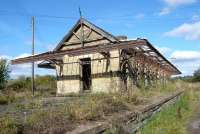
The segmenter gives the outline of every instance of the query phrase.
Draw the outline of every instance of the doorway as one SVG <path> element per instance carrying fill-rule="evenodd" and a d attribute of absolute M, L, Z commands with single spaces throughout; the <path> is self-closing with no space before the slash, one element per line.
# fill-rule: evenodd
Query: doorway
<path fill-rule="evenodd" d="M 83 91 L 86 91 L 91 89 L 91 59 L 89 58 L 83 58 L 85 59 L 80 59 L 81 63 L 81 67 L 82 71 L 81 69 L 82 75 L 81 73 L 82 77 L 82 87 Z"/>

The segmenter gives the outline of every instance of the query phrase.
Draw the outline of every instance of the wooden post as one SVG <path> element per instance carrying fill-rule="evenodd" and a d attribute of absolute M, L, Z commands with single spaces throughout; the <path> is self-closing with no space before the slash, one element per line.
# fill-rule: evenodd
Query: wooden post
<path fill-rule="evenodd" d="M 35 19 L 36 18 L 32 17 L 32 56 L 34 56 L 34 42 L 35 44 L 34 40 L 35 36 L 34 38 L 35 34 L 34 36 L 35 32 L 34 34 L 35 30 L 34 32 L 35 28 Z M 35 86 L 34 73 L 34 59 L 32 62 L 32 94 L 34 97 L 35 90 Z"/>

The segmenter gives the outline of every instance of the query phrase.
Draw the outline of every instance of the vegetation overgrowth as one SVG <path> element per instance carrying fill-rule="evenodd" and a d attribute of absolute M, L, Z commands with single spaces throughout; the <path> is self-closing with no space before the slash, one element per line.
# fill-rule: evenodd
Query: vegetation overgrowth
<path fill-rule="evenodd" d="M 200 98 L 200 84 L 196 84 L 194 85 L 190 83 L 185 87 L 186 89 L 183 96 L 181 96 L 180 100 L 172 106 L 166 108 L 161 111 L 161 112 L 151 119 L 149 123 L 142 129 L 141 133 L 144 134 L 160 134 L 158 133 L 167 134 L 186 134 L 187 132 L 186 130 L 188 122 L 189 122 L 192 115 L 194 113 L 195 109 L 199 104 Z"/>
<path fill-rule="evenodd" d="M 28 100 L 34 98 L 32 97 L 31 84 L 31 79 L 30 77 L 20 76 L 19 78 L 11 80 L 9 80 L 4 88 L 5 89 L 0 90 L 0 104 L 7 104 L 15 102 L 21 100 Z M 43 76 L 39 76 L 37 75 L 35 79 L 36 87 L 35 97 L 43 97 L 56 96 L 56 78 L 53 76 L 49 75 Z"/>
<path fill-rule="evenodd" d="M 0 90 L 4 89 L 9 78 L 9 71 L 10 73 L 9 69 L 9 65 L 7 61 L 7 60 L 0 58 Z"/>
<path fill-rule="evenodd" d="M 177 125 L 177 133 L 185 131 L 183 122 L 187 122 L 187 120 L 192 112 L 195 105 L 192 100 L 196 100 L 198 96 L 197 90 L 193 91 L 192 89 L 200 88 L 200 85 L 194 87 L 189 83 L 181 81 L 177 78 L 171 81 L 171 80 L 166 83 L 159 81 L 152 83 L 152 85 L 147 87 L 143 86 L 139 89 L 135 87 L 128 87 L 127 91 L 113 92 L 108 94 L 106 93 L 101 93 L 87 94 L 85 95 L 69 94 L 65 96 L 72 99 L 65 100 L 57 106 L 53 103 L 47 104 L 40 100 L 45 97 L 56 96 L 56 78 L 53 76 L 36 76 L 36 93 L 34 97 L 32 97 L 31 88 L 31 78 L 29 77 L 22 76 L 16 79 L 10 80 L 6 79 L 9 77 L 7 73 L 3 86 L 5 87 L 0 91 L 0 106 L 4 105 L 9 106 L 12 102 L 12 107 L 10 112 L 17 113 L 17 112 L 22 114 L 20 116 L 16 115 L 6 115 L 0 116 L 0 134 L 16 134 L 22 133 L 27 134 L 38 133 L 42 134 L 53 133 L 64 133 L 72 129 L 79 123 L 90 121 L 102 120 L 106 118 L 107 116 L 120 111 L 129 110 L 133 110 L 137 105 L 142 104 L 148 103 L 152 98 L 156 98 L 160 97 L 177 90 L 181 90 L 186 89 L 188 90 L 178 103 L 173 108 L 164 110 L 167 113 L 159 113 L 159 121 L 153 121 L 157 119 L 152 119 L 153 125 L 147 125 L 148 130 L 151 130 L 151 127 L 154 128 L 156 123 L 160 125 L 163 120 L 163 116 L 166 115 L 166 122 L 168 121 L 167 119 L 172 118 L 175 122 L 180 119 L 182 124 Z M 182 118 L 178 119 L 175 111 L 181 106 L 181 114 Z M 200 73 L 196 73 L 193 77 L 198 77 Z M 148 133 L 145 128 L 141 131 L 146 133 Z M 76 97 L 76 100 L 71 98 Z"/>
<path fill-rule="evenodd" d="M 127 91 L 110 93 L 109 94 L 105 93 L 101 93 L 87 94 L 83 96 L 79 96 L 72 100 L 66 100 L 58 106 L 53 105 L 48 107 L 43 106 L 42 102 L 38 99 L 25 104 L 21 103 L 16 103 L 14 109 L 19 112 L 30 111 L 35 111 L 30 114 L 23 115 L 23 117 L 20 117 L 22 121 L 16 120 L 16 116 L 8 116 L 0 117 L 0 121 L 1 119 L 4 124 L 4 120 L 8 120 L 6 124 L 1 125 L 6 129 L 0 129 L 0 134 L 3 134 L 9 132 L 10 134 L 19 133 L 27 133 L 25 134 L 38 133 L 42 134 L 49 133 L 63 133 L 68 131 L 72 129 L 79 123 L 90 121 L 104 120 L 107 116 L 111 115 L 120 111 L 127 111 L 134 110 L 135 106 L 148 103 L 151 99 L 153 97 L 163 96 L 167 93 L 173 92 L 180 88 L 180 82 L 169 82 L 166 85 L 158 84 L 148 88 L 136 89 L 138 88 L 131 89 L 130 87 Z M 74 95 L 69 95 L 72 97 Z"/>

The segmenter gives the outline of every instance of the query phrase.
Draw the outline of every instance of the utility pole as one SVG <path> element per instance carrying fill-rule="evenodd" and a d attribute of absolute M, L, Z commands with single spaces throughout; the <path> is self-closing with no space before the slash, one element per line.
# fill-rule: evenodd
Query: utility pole
<path fill-rule="evenodd" d="M 33 15 L 32 20 L 32 56 L 34 56 L 34 46 L 35 40 L 34 42 L 35 34 L 34 36 L 35 32 L 35 19 Z M 34 73 L 34 60 L 32 60 L 32 94 L 34 97 L 35 90 L 35 86 Z"/>

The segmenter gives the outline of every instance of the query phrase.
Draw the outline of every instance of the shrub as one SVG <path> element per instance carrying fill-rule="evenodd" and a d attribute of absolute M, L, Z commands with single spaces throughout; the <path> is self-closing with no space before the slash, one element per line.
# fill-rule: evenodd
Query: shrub
<path fill-rule="evenodd" d="M 6 116 L 4 117 L 0 117 L 0 134 L 16 134 L 20 132 L 21 131 L 21 127 L 18 123 L 17 124 L 15 120 L 10 117 Z"/>
<path fill-rule="evenodd" d="M 8 84 L 7 89 L 12 90 L 17 92 L 21 92 L 27 90 L 31 90 L 31 79 L 29 77 L 21 76 L 19 78 L 14 80 L 10 80 Z"/>
<path fill-rule="evenodd" d="M 9 77 L 9 66 L 7 62 L 8 61 L 4 59 L 0 59 L 0 89 L 6 88 L 5 87 L 6 83 Z"/>
<path fill-rule="evenodd" d="M 38 76 L 38 74 L 35 78 L 36 91 L 38 95 L 55 95 L 56 93 L 56 78 L 53 76 L 48 75 L 44 76 Z M 7 85 L 7 89 L 10 90 L 12 90 L 18 93 L 20 92 L 31 91 L 31 79 L 30 77 L 20 76 L 19 78 L 12 80 L 9 81 Z"/>
<path fill-rule="evenodd" d="M 8 100 L 6 96 L 2 95 L 0 95 L 0 105 L 3 105 L 8 104 Z"/>
<path fill-rule="evenodd" d="M 74 122 L 69 121 L 66 116 L 62 111 L 57 111 L 50 109 L 48 111 L 46 110 L 40 110 L 34 113 L 27 118 L 27 120 L 24 125 L 24 133 L 27 134 L 39 133 L 40 134 L 57 134 L 66 133 L 66 132 L 71 130 L 75 127 L 73 123 Z"/>
<path fill-rule="evenodd" d="M 96 120 L 104 117 L 104 115 L 107 115 L 111 113 L 120 111 L 121 110 L 128 110 L 129 108 L 124 100 L 120 95 L 121 94 L 110 94 L 99 93 L 95 94 L 91 94 L 85 97 L 84 100 L 85 101 L 78 100 L 72 103 L 66 105 L 66 111 L 70 120 L 79 120 L 77 121 L 84 120 Z"/>
<path fill-rule="evenodd" d="M 11 95 L 4 94 L 0 94 L 0 105 L 2 105 L 10 103 L 14 101 L 15 100 L 15 96 L 11 94 Z"/>

